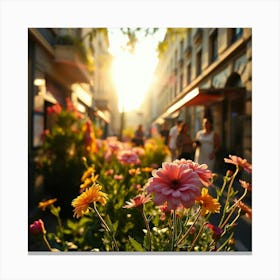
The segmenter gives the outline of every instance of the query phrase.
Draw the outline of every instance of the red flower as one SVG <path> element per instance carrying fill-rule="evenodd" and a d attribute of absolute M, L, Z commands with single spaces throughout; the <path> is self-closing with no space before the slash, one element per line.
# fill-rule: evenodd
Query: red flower
<path fill-rule="evenodd" d="M 46 233 L 46 231 L 44 227 L 44 222 L 40 219 L 34 222 L 34 223 L 30 225 L 30 232 L 35 235 L 44 234 Z"/>
<path fill-rule="evenodd" d="M 219 238 L 223 232 L 223 230 L 221 228 L 217 227 L 212 224 L 208 223 L 207 226 L 212 231 L 214 235 L 214 237 Z"/>
<path fill-rule="evenodd" d="M 60 113 L 62 109 L 59 103 L 57 103 L 52 106 L 47 108 L 47 113 L 48 115 L 53 114 L 58 114 Z"/>

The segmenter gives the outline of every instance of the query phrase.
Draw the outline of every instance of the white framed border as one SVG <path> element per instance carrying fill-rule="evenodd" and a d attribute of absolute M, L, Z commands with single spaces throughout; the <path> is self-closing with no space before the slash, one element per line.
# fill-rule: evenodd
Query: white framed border
<path fill-rule="evenodd" d="M 279 176 L 279 88 L 279 13 L 280 9 L 278 0 L 252 1 L 248 0 L 240 1 L 126 1 L 26 1 L 2 0 L 0 8 L 1 45 L 0 116 L 1 131 L 0 216 L 0 280 L 17 279 L 137 279 L 225 279 L 280 279 L 279 260 Z M 165 254 L 161 255 L 129 255 L 125 254 L 111 255 L 78 254 L 46 255 L 29 255 L 27 249 L 27 201 L 27 172 L 28 168 L 27 145 L 27 43 L 28 27 L 68 27 L 121 27 L 125 26 L 146 27 L 251 27 L 253 35 L 252 39 L 253 59 L 253 171 L 253 253 L 248 255 L 232 254 L 228 255 L 218 254 L 214 255 L 192 254 L 186 256 Z"/>

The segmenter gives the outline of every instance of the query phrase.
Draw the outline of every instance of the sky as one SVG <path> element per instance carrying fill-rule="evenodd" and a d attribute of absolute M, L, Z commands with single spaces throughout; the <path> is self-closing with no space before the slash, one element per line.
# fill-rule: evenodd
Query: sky
<path fill-rule="evenodd" d="M 141 104 L 150 85 L 154 79 L 153 74 L 158 61 L 157 55 L 157 51 L 156 51 L 158 43 L 164 39 L 165 29 L 161 28 L 153 35 L 146 36 L 139 34 L 138 41 L 136 45 L 134 53 L 132 54 L 124 50 L 124 48 L 127 39 L 118 28 L 108 29 L 109 33 L 110 46 L 109 51 L 113 55 L 114 59 L 112 72 L 114 81 L 119 98 L 119 107 L 120 111 L 124 111 L 137 110 Z"/>

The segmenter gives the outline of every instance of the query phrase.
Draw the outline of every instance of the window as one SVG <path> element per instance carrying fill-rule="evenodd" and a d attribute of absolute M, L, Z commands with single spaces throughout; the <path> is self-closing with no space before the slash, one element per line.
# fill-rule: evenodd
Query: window
<path fill-rule="evenodd" d="M 210 63 L 211 63 L 217 60 L 218 56 L 218 39 L 217 28 L 211 35 L 209 39 L 209 56 Z"/>
<path fill-rule="evenodd" d="M 191 63 L 189 63 L 187 67 L 186 80 L 188 86 L 191 82 Z"/>
<path fill-rule="evenodd" d="M 230 32 L 231 37 L 230 42 L 233 43 L 239 39 L 239 37 L 240 39 L 243 33 L 243 29 L 241 28 L 232 28 L 231 27 Z"/>
<path fill-rule="evenodd" d="M 177 80 L 175 77 L 174 90 L 174 99 L 177 95 Z"/>
<path fill-rule="evenodd" d="M 174 68 L 178 67 L 177 66 L 178 58 L 178 52 L 176 48 L 174 59 Z"/>
<path fill-rule="evenodd" d="M 183 89 L 183 73 L 182 75 L 181 73 L 180 78 L 179 91 L 181 92 Z"/>
<path fill-rule="evenodd" d="M 202 70 L 202 52 L 200 49 L 197 53 L 196 58 L 196 76 L 199 76 L 201 74 Z"/>
<path fill-rule="evenodd" d="M 184 42 L 183 38 L 180 42 L 180 59 L 183 59 L 184 53 Z"/>

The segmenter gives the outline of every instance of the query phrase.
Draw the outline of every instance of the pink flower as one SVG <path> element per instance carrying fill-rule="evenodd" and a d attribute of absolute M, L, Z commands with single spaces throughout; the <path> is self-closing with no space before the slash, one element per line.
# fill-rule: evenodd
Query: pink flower
<path fill-rule="evenodd" d="M 44 234 L 46 233 L 46 231 L 44 227 L 44 222 L 40 219 L 34 222 L 34 223 L 30 225 L 30 232 L 35 235 Z"/>
<path fill-rule="evenodd" d="M 117 157 L 120 163 L 127 165 L 131 165 L 132 164 L 134 165 L 139 164 L 141 163 L 139 158 L 136 153 L 135 153 L 131 150 L 124 150 L 120 151 Z"/>
<path fill-rule="evenodd" d="M 141 147 L 134 147 L 132 148 L 133 152 L 135 152 L 139 157 L 140 155 L 140 157 L 145 155 L 145 150 Z"/>
<path fill-rule="evenodd" d="M 151 200 L 151 196 L 149 195 L 145 196 L 145 194 L 143 193 L 140 195 L 138 195 L 131 199 L 129 200 L 131 201 L 127 201 L 125 206 L 122 207 L 124 208 L 129 208 L 142 207 L 143 205 Z"/>
<path fill-rule="evenodd" d="M 124 177 L 122 174 L 118 175 L 117 173 L 115 176 L 114 174 L 114 179 L 119 181 L 123 179 Z"/>
<path fill-rule="evenodd" d="M 167 210 L 174 210 L 181 205 L 189 209 L 195 202 L 195 198 L 200 194 L 200 187 L 201 185 L 199 177 L 187 164 L 179 164 L 175 162 L 170 163 L 164 162 L 161 168 L 152 171 L 152 175 L 153 177 L 149 179 L 146 186 L 149 193 L 155 193 L 154 201 L 157 206 L 165 203 L 163 202 L 167 202 Z"/>
<path fill-rule="evenodd" d="M 123 149 L 123 143 L 119 141 L 118 141 L 116 137 L 108 137 L 106 140 L 108 146 L 112 153 L 114 153 L 122 149 Z"/>
<path fill-rule="evenodd" d="M 175 160 L 176 163 L 181 164 L 187 164 L 189 168 L 190 168 L 195 172 L 197 173 L 201 182 L 204 186 L 209 187 L 211 184 L 212 186 L 211 178 L 212 180 L 212 172 L 208 169 L 206 168 L 209 167 L 205 164 L 202 164 L 200 165 L 197 163 L 190 160 L 182 159 L 180 160 Z"/>
<path fill-rule="evenodd" d="M 252 173 L 252 165 L 249 163 L 248 163 L 246 159 L 242 159 L 242 158 L 235 155 L 229 155 L 230 159 L 226 158 L 224 158 L 224 161 L 227 163 L 233 164 L 238 166 L 244 169 L 246 172 L 251 173 Z"/>
<path fill-rule="evenodd" d="M 112 169 L 108 169 L 110 170 L 107 170 L 103 173 L 106 175 L 113 175 L 114 174 L 114 170 Z"/>

